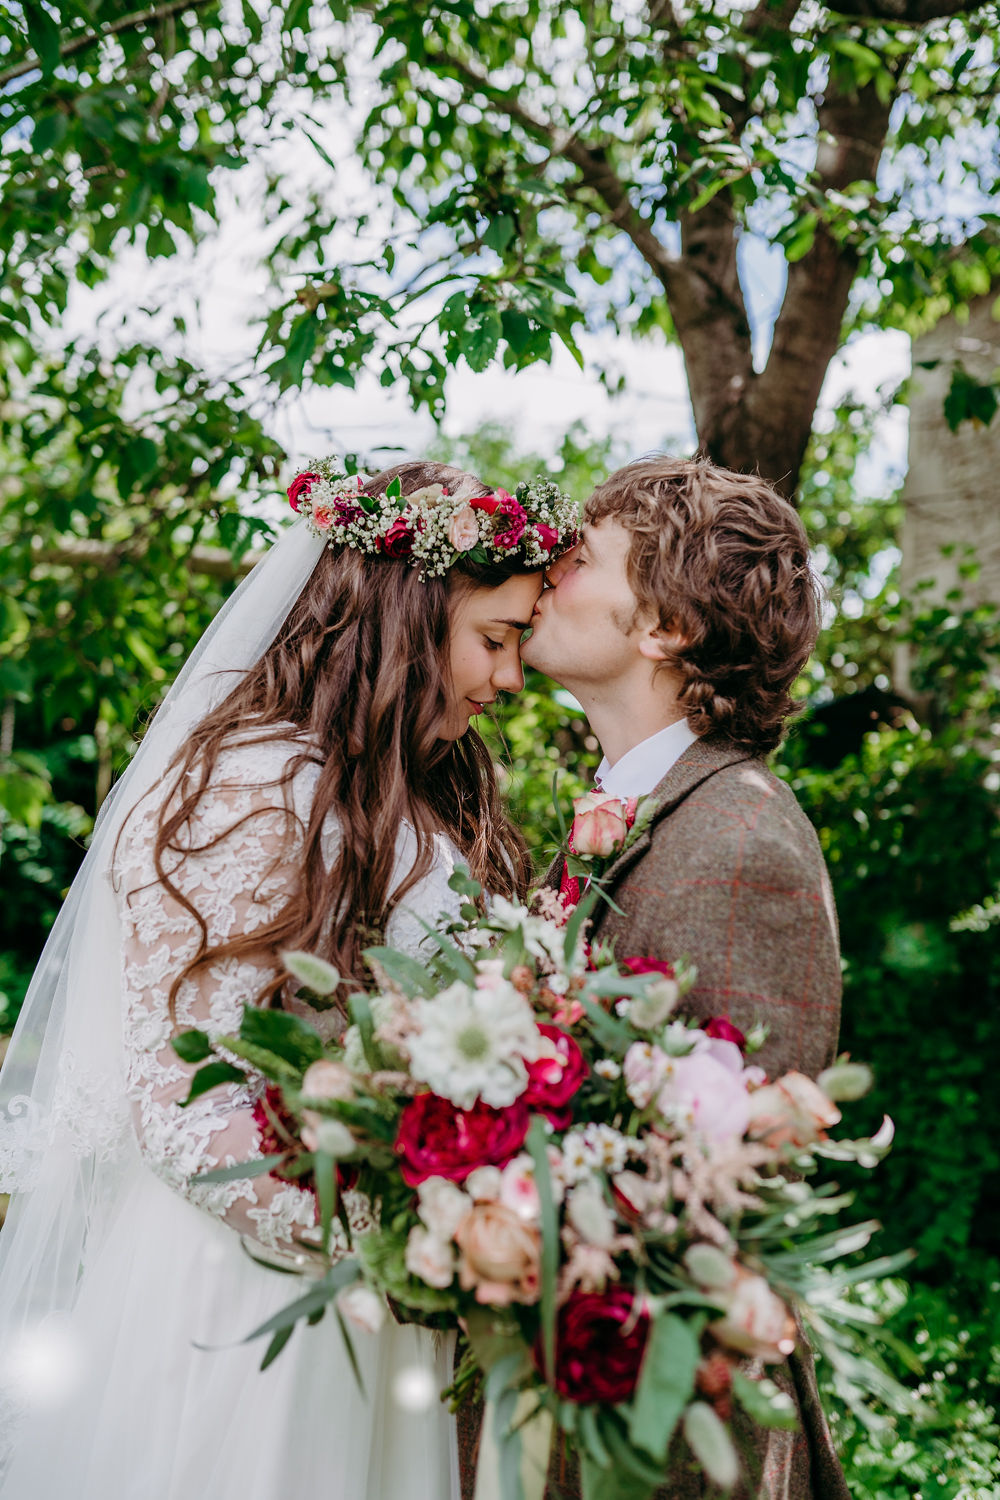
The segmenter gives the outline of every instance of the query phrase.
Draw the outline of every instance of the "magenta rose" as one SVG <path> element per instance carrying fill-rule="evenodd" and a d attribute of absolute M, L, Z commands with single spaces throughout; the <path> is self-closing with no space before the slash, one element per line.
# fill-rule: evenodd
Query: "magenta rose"
<path fill-rule="evenodd" d="M 746 1042 L 746 1037 L 744 1033 L 725 1017 L 720 1016 L 712 1018 L 702 1025 L 701 1029 L 710 1037 L 715 1039 L 733 1043 L 745 1052 Z"/>
<path fill-rule="evenodd" d="M 332 511 L 335 524 L 339 526 L 345 526 L 363 517 L 365 513 L 361 506 L 353 500 L 345 499 L 336 499 L 333 504 Z"/>
<path fill-rule="evenodd" d="M 530 1122 L 529 1110 L 522 1097 L 506 1108 L 494 1108 L 477 1100 L 469 1109 L 462 1109 L 431 1092 L 416 1096 L 404 1107 L 399 1123 L 395 1147 L 401 1162 L 401 1175 L 408 1186 L 415 1187 L 430 1177 L 438 1176 L 461 1182 L 475 1169 L 484 1165 L 503 1166 L 522 1148 Z"/>
<path fill-rule="evenodd" d="M 627 1334 L 623 1330 L 633 1317 L 633 1293 L 623 1287 L 610 1286 L 603 1294 L 574 1292 L 560 1310 L 557 1318 L 555 1388 L 563 1398 L 580 1404 L 601 1403 L 616 1404 L 629 1399 L 635 1391 L 649 1330 L 649 1315 L 644 1311 L 639 1312 Z M 539 1369 L 544 1369 L 540 1335 L 535 1346 L 535 1361 Z"/>
<path fill-rule="evenodd" d="M 414 540 L 414 533 L 409 523 L 400 518 L 396 520 L 383 537 L 379 538 L 377 544 L 379 551 L 392 558 L 403 558 L 409 556 L 412 552 Z"/>
<path fill-rule="evenodd" d="M 527 524 L 527 514 L 517 500 L 505 492 L 500 492 L 502 496 L 501 503 L 496 514 L 499 525 L 494 537 L 495 545 L 506 550 L 511 550 L 517 547 L 521 540 Z"/>
<path fill-rule="evenodd" d="M 299 512 L 301 499 L 310 493 L 312 485 L 320 480 L 321 476 L 316 473 L 308 471 L 299 474 L 293 480 L 286 492 L 291 507 L 294 511 Z"/>
<path fill-rule="evenodd" d="M 542 523 L 538 523 L 535 528 L 541 547 L 550 554 L 559 542 L 559 534 L 556 529 Z"/>
<path fill-rule="evenodd" d="M 567 1129 L 572 1118 L 571 1102 L 588 1072 L 587 1063 L 576 1041 L 570 1034 L 548 1023 L 540 1023 L 537 1030 L 555 1046 L 557 1057 L 542 1057 L 527 1064 L 528 1086 L 522 1097 L 530 1110 L 545 1116 L 556 1129 Z"/>

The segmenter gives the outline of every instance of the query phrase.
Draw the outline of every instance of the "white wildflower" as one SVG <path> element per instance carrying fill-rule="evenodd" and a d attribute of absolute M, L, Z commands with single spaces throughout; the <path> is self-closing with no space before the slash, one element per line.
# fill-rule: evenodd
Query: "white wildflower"
<path fill-rule="evenodd" d="M 433 998 L 417 1001 L 414 1007 L 418 1029 L 408 1040 L 411 1074 L 461 1108 L 469 1108 L 478 1097 L 495 1109 L 511 1105 L 523 1092 L 527 1084 L 526 1062 L 536 1059 L 540 1037 L 530 1005 L 508 981 L 501 979 L 485 988 L 472 989 L 458 981 Z"/>

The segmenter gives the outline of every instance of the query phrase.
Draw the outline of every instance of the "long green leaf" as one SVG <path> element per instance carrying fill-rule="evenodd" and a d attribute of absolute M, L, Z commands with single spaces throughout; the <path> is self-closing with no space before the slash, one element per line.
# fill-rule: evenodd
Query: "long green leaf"
<path fill-rule="evenodd" d="M 271 1171 L 285 1160 L 285 1153 L 276 1153 L 249 1161 L 217 1168 L 196 1175 L 190 1181 L 198 1183 L 223 1182 L 252 1178 Z"/>
<path fill-rule="evenodd" d="M 663 1313 L 653 1321 L 645 1349 L 638 1385 L 628 1416 L 631 1440 L 662 1463 L 665 1459 L 670 1440 L 694 1389 L 695 1375 L 700 1357 L 699 1338 L 690 1324 L 670 1313 Z"/>
<path fill-rule="evenodd" d="M 363 957 L 369 962 L 376 962 L 390 979 L 409 997 L 431 995 L 436 987 L 434 978 L 419 961 L 390 947 L 372 947 L 364 950 Z"/>
<path fill-rule="evenodd" d="M 207 1064 L 199 1069 L 192 1077 L 188 1094 L 181 1102 L 183 1108 L 211 1089 L 227 1083 L 242 1083 L 246 1081 L 246 1075 L 242 1069 L 223 1061 L 216 1061 Z"/>
<path fill-rule="evenodd" d="M 559 1254 L 558 1224 L 547 1151 L 547 1137 L 541 1117 L 535 1116 L 525 1142 L 535 1167 L 535 1180 L 539 1196 L 542 1243 L 540 1266 L 541 1287 L 540 1306 L 545 1377 L 550 1385 L 554 1379 L 556 1354 L 556 1278 Z"/>

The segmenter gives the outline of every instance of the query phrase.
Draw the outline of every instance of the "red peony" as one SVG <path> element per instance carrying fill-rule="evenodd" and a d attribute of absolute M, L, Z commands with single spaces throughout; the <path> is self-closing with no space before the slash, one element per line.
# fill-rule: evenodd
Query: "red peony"
<path fill-rule="evenodd" d="M 588 1071 L 587 1063 L 575 1039 L 560 1028 L 547 1023 L 539 1023 L 538 1031 L 556 1045 L 557 1057 L 544 1057 L 527 1064 L 529 1081 L 527 1089 L 522 1097 L 530 1111 L 544 1115 L 556 1129 L 567 1129 L 572 1118 L 571 1102 Z"/>
<path fill-rule="evenodd" d="M 401 1175 L 408 1186 L 415 1187 L 429 1177 L 438 1176 L 461 1182 L 476 1168 L 488 1164 L 502 1167 L 521 1149 L 531 1120 L 523 1097 L 507 1108 L 493 1108 L 477 1100 L 469 1109 L 462 1109 L 431 1092 L 417 1096 L 406 1105 L 400 1118 L 395 1149 L 401 1160 Z"/>
<path fill-rule="evenodd" d="M 389 529 L 384 536 L 379 538 L 377 543 L 379 551 L 392 558 L 403 558 L 409 556 L 412 552 L 414 540 L 414 534 L 410 525 L 402 519 L 397 519 Z"/>
<path fill-rule="evenodd" d="M 312 485 L 320 480 L 321 475 L 310 471 L 298 474 L 293 480 L 286 493 L 292 509 L 297 512 L 300 510 L 300 499 L 310 493 Z"/>
<path fill-rule="evenodd" d="M 712 1017 L 708 1022 L 704 1023 L 701 1028 L 709 1037 L 734 1043 L 744 1052 L 746 1045 L 746 1035 L 725 1017 Z"/>
<path fill-rule="evenodd" d="M 647 956 L 632 956 L 622 959 L 619 966 L 629 973 L 636 976 L 652 973 L 658 973 L 667 978 L 675 978 L 675 971 L 673 965 L 669 962 L 657 960 Z"/>
<path fill-rule="evenodd" d="M 633 1292 L 621 1287 L 611 1286 L 603 1293 L 574 1293 L 559 1311 L 557 1319 L 555 1389 L 564 1398 L 581 1404 L 598 1403 L 615 1404 L 629 1399 L 635 1391 L 649 1330 L 649 1315 L 643 1310 L 633 1319 Z M 535 1361 L 540 1370 L 544 1368 L 540 1335 L 535 1346 Z M 629 1323 L 629 1332 L 622 1332 Z"/>

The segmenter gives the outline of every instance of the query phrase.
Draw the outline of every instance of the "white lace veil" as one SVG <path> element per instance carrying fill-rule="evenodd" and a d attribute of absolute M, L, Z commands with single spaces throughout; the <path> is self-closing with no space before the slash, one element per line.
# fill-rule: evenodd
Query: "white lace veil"
<path fill-rule="evenodd" d="M 0 1190 L 14 1194 L 0 1238 L 0 1395 L 17 1373 L 3 1364 L 22 1332 L 70 1306 L 89 1247 L 101 1240 L 113 1211 L 116 1186 L 135 1146 L 130 1129 L 125 1091 L 120 1011 L 118 917 L 108 870 L 123 817 L 158 780 L 194 725 L 228 694 L 238 674 L 253 665 L 274 639 L 325 547 L 300 521 L 288 528 L 232 595 L 198 643 L 166 697 L 127 770 L 100 811 L 92 843 L 53 928 L 29 988 L 0 1077 Z"/>

